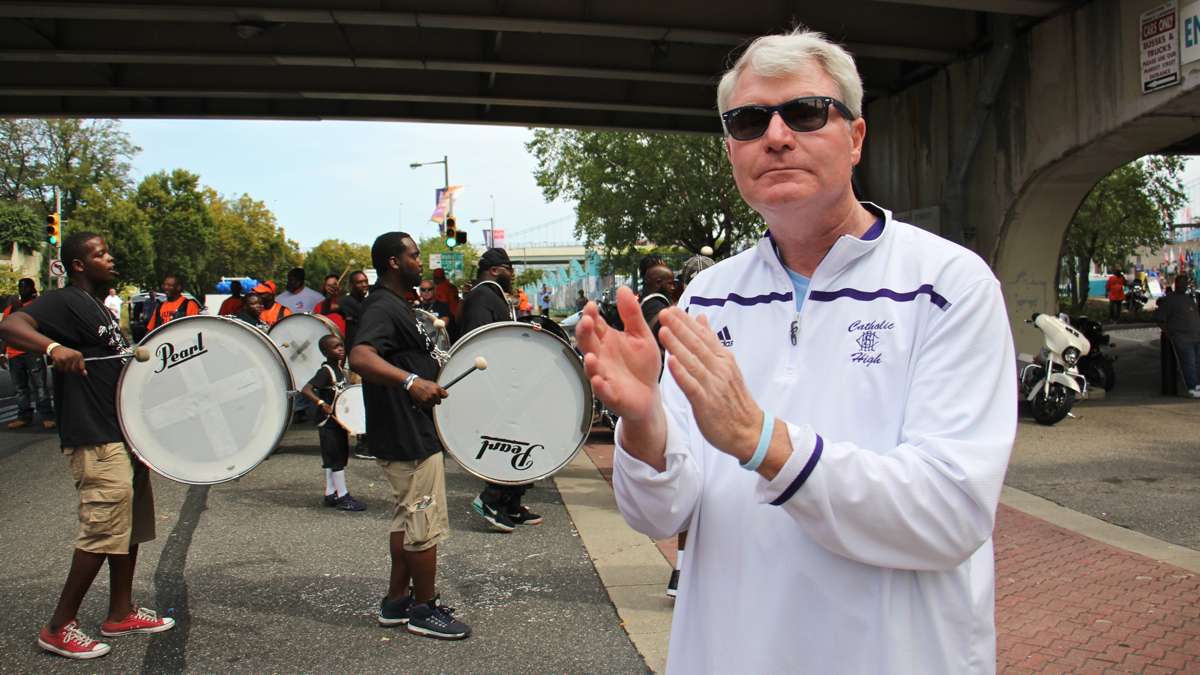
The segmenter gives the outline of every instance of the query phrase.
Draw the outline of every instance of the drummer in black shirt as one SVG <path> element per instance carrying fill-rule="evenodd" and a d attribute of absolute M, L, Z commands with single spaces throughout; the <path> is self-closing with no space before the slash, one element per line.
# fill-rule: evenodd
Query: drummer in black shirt
<path fill-rule="evenodd" d="M 464 335 L 482 326 L 501 321 L 515 320 L 507 295 L 512 286 L 513 268 L 507 252 L 501 248 L 490 248 L 480 257 L 476 282 L 461 304 L 461 331 Z M 488 482 L 482 492 L 472 503 L 473 509 L 495 529 L 502 532 L 512 532 L 517 524 L 537 525 L 543 522 L 543 517 L 531 511 L 520 503 L 529 485 L 504 485 Z"/>
<path fill-rule="evenodd" d="M 443 449 L 432 420 L 431 408 L 449 395 L 436 381 L 439 365 L 432 355 L 434 340 L 422 329 L 411 306 L 403 298 L 404 292 L 420 282 L 422 267 L 418 247 L 407 233 L 392 232 L 379 236 L 372 246 L 372 261 L 378 273 L 378 282 L 363 304 L 356 340 L 350 355 L 351 367 L 362 376 L 368 444 L 393 489 L 395 503 L 390 536 L 391 570 L 388 594 L 383 598 L 377 620 L 383 626 L 406 624 L 409 632 L 444 639 L 461 639 L 470 635 L 470 627 L 452 616 L 452 609 L 441 605 L 436 594 L 437 545 L 448 536 L 449 525 L 445 491 Z"/>
<path fill-rule="evenodd" d="M 352 345 L 356 336 L 357 329 L 362 309 L 362 305 L 368 294 L 370 284 L 367 274 L 361 270 L 355 270 L 349 274 L 348 279 L 350 288 L 348 294 L 339 299 L 339 305 L 347 326 L 346 345 Z"/>
<path fill-rule="evenodd" d="M 101 625 L 101 634 L 108 637 L 170 630 L 175 620 L 157 617 L 153 611 L 137 607 L 132 599 L 132 585 L 139 544 L 156 538 L 153 498 L 147 467 L 129 452 L 117 420 L 116 401 L 118 379 L 124 363 L 120 358 L 85 362 L 85 357 L 111 356 L 129 351 L 129 345 L 102 300 L 115 277 L 114 261 L 103 238 L 91 232 L 76 232 L 64 239 L 61 258 L 66 264 L 70 283 L 64 288 L 47 292 L 36 302 L 10 315 L 0 325 L 0 340 L 31 353 L 46 353 L 54 365 L 54 388 L 59 435 L 79 496 L 79 531 L 68 577 L 52 617 L 39 634 L 38 644 L 47 651 L 74 659 L 91 659 L 108 653 L 112 647 L 91 638 L 81 629 L 76 616 L 84 597 L 106 559 L 110 570 L 110 597 L 107 618 Z"/>

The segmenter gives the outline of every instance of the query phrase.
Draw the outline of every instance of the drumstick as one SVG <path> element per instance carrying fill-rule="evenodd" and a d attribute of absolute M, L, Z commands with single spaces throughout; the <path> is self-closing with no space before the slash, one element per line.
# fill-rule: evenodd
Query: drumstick
<path fill-rule="evenodd" d="M 150 353 L 148 349 L 144 347 L 138 347 L 131 353 L 126 353 L 114 355 L 98 357 L 87 357 L 83 359 L 85 362 L 115 359 L 124 359 L 133 358 L 140 362 L 147 362 L 150 358 Z"/>
<path fill-rule="evenodd" d="M 448 389 L 453 385 L 477 370 L 486 370 L 488 365 L 486 359 L 479 355 L 476 359 L 472 368 L 464 372 L 452 380 L 447 384 L 443 386 L 443 389 Z"/>
<path fill-rule="evenodd" d="M 438 318 L 433 321 L 433 325 L 435 329 L 440 330 L 445 327 L 445 321 L 439 318 Z"/>

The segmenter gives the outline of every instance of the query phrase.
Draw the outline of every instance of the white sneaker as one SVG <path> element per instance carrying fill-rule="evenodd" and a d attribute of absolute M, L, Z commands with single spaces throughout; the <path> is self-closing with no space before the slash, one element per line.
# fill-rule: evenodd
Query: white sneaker
<path fill-rule="evenodd" d="M 1200 399 L 1200 386 L 1197 387 L 1189 391 L 1189 397 L 1196 399 Z"/>

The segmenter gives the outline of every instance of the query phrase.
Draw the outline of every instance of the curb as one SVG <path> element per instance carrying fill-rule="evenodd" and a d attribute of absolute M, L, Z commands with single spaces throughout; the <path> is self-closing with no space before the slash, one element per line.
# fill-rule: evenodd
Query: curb
<path fill-rule="evenodd" d="M 1001 503 L 1062 528 L 1109 545 L 1196 573 L 1200 573 L 1200 552 L 1124 528 L 1067 508 L 1033 494 L 1005 485 L 1002 490 Z"/>

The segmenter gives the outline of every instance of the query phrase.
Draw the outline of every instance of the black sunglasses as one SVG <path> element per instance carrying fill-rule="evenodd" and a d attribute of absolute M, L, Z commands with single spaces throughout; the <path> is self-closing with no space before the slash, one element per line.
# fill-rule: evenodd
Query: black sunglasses
<path fill-rule="evenodd" d="M 810 96 L 795 99 L 775 106 L 755 105 L 744 106 L 725 111 L 721 116 L 726 131 L 734 140 L 745 141 L 757 139 L 765 133 L 769 126 L 774 113 L 778 112 L 781 118 L 790 129 L 797 132 L 809 132 L 818 130 L 824 127 L 828 121 L 829 109 L 832 105 L 846 120 L 855 120 L 855 116 L 843 103 L 833 98 L 824 96 Z"/>

